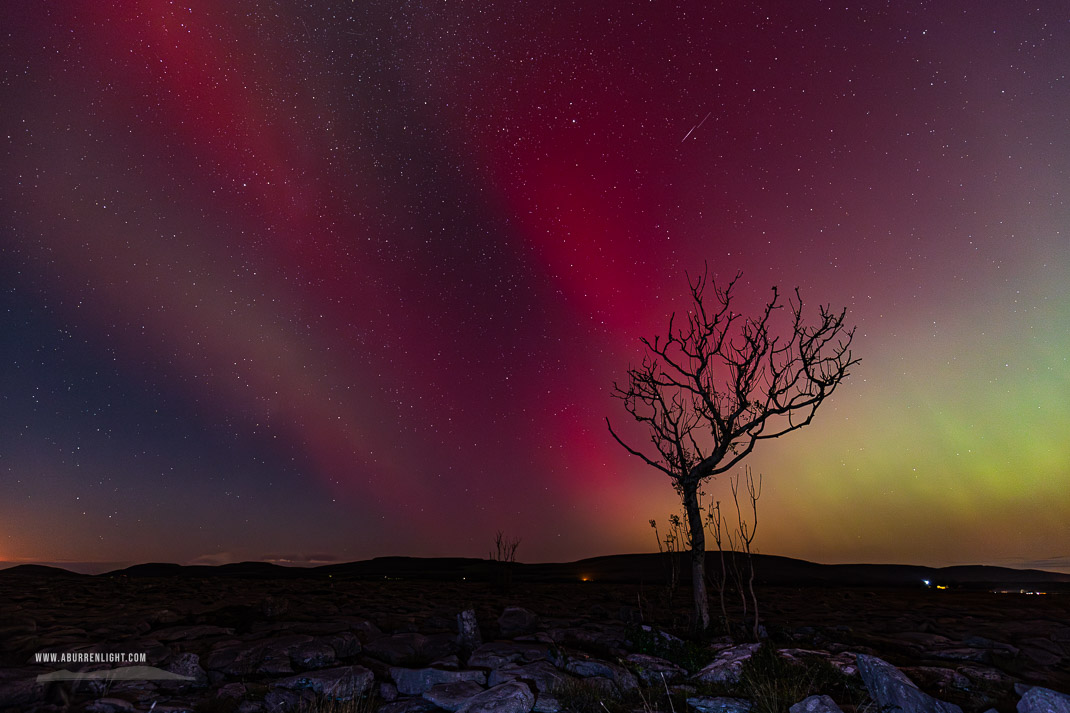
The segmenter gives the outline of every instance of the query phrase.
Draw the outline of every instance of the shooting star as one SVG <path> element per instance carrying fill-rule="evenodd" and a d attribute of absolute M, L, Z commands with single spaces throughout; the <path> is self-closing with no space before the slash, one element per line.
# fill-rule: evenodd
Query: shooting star
<path fill-rule="evenodd" d="M 690 129 L 684 137 L 681 142 L 682 143 L 696 130 L 701 127 L 703 123 L 707 120 L 712 113 L 711 111 L 697 124 Z"/>

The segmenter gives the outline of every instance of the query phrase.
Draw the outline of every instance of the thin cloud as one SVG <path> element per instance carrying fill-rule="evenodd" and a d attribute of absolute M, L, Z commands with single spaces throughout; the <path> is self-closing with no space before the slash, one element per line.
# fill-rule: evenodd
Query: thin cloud
<path fill-rule="evenodd" d="M 319 553 L 311 554 L 274 554 L 264 555 L 260 560 L 275 564 L 293 566 L 315 566 L 327 564 L 332 564 L 340 561 L 339 557 L 333 554 Z"/>

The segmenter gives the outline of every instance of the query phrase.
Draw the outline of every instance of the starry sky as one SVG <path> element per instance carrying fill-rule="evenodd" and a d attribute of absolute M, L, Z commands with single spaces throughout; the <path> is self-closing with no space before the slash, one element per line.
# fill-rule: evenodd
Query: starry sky
<path fill-rule="evenodd" d="M 520 561 L 554 561 L 656 549 L 649 521 L 679 508 L 671 484 L 611 441 L 605 417 L 635 436 L 610 389 L 642 355 L 639 338 L 664 331 L 670 312 L 687 308 L 686 274 L 703 268 L 722 281 L 742 270 L 737 299 L 743 312 L 762 307 L 774 285 L 847 310 L 861 362 L 808 428 L 760 446 L 747 462 L 764 477 L 758 551 L 828 562 L 982 563 L 1070 570 L 1070 78 L 1070 11 L 1064 2 L 602 2 L 358 2 L 10 0 L 0 12 L 0 561 L 118 564 L 150 561 L 324 563 L 388 555 L 487 557 L 497 530 L 521 538 Z M 711 500 L 727 497 L 725 482 L 707 487 Z"/>

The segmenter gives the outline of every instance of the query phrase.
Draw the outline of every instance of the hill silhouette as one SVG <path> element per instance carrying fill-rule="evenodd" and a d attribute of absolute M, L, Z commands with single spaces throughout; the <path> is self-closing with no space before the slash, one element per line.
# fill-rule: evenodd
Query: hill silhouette
<path fill-rule="evenodd" d="M 514 582 L 561 582 L 578 581 L 663 583 L 670 572 L 670 557 L 679 557 L 680 581 L 689 583 L 690 571 L 685 554 L 651 553 L 600 556 L 566 563 L 502 563 L 478 558 L 428 558 L 393 556 L 313 567 L 293 567 L 264 562 L 245 562 L 220 565 L 182 565 L 171 563 L 144 563 L 98 575 L 81 575 L 60 568 L 37 565 L 21 565 L 0 571 L 0 576 L 31 574 L 40 576 L 160 578 L 179 577 L 227 577 L 249 579 L 333 578 L 348 579 L 389 579 L 491 582 L 507 567 Z M 1011 587 L 1028 589 L 1032 585 L 1042 585 L 1047 588 L 1070 589 L 1070 575 L 1033 569 L 1017 569 L 985 565 L 972 565 L 937 568 L 912 565 L 862 564 L 822 564 L 781 556 L 755 554 L 754 563 L 757 584 L 778 586 L 921 587 L 926 579 L 933 585 L 973 588 Z M 721 571 L 720 553 L 710 551 L 707 555 L 707 572 L 715 574 Z M 726 552 L 726 566 L 743 565 L 744 554 Z"/>

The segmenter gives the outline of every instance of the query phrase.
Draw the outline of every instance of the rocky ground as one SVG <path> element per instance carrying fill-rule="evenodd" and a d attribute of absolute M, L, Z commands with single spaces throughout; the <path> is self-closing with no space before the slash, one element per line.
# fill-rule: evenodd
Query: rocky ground
<path fill-rule="evenodd" d="M 0 710 L 39 711 L 261 712 L 316 709 L 330 696 L 366 713 L 433 713 L 440 710 L 468 713 L 538 713 L 652 710 L 707 713 L 788 708 L 783 696 L 828 693 L 831 698 L 806 698 L 794 712 L 910 710 L 952 713 L 1070 711 L 1070 701 L 1048 691 L 1070 692 L 1070 593 L 1036 596 L 935 590 L 771 587 L 758 591 L 769 648 L 724 638 L 697 644 L 673 639 L 688 627 L 686 590 L 669 599 L 665 585 L 525 582 L 506 591 L 485 583 L 456 582 L 77 577 L 70 578 L 0 573 Z M 35 654 L 110 652 L 145 654 L 139 670 L 111 663 L 35 663 Z M 810 679 L 795 691 L 772 691 L 777 701 L 760 700 L 767 682 L 783 684 L 790 670 Z M 754 661 L 776 650 L 764 673 Z M 729 612 L 737 622 L 742 614 L 734 604 Z"/>

